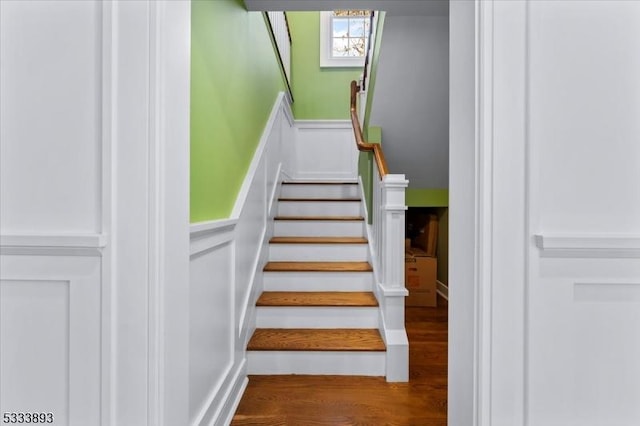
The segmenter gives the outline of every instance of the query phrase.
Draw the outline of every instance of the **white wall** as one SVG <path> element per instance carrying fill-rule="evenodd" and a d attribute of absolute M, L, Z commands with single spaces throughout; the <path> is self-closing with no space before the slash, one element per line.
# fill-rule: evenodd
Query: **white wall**
<path fill-rule="evenodd" d="M 2 94 L 1 107 L 2 120 L 1 135 L 3 142 L 0 154 L 0 196 L 2 200 L 0 211 L 2 232 L 23 233 L 58 231 L 77 233 L 91 233 L 100 232 L 101 221 L 100 198 L 101 178 L 100 170 L 102 105 L 100 72 L 102 67 L 101 46 L 101 2 L 88 1 L 74 5 L 69 1 L 63 8 L 56 2 L 33 1 L 29 2 L 2 2 L 2 53 L 3 67 L 1 75 Z M 75 161 L 70 161 L 69 152 L 73 153 Z"/>
<path fill-rule="evenodd" d="M 445 16 L 399 16 L 387 12 L 385 19 L 369 125 L 382 127 L 382 133 L 385 155 L 391 172 L 405 174 L 412 188 L 447 188 L 449 173 L 448 163 L 449 143 L 449 18 Z"/>
<path fill-rule="evenodd" d="M 103 425 L 183 424 L 187 414 L 186 302 L 184 286 L 188 276 L 188 208 L 190 8 L 187 2 L 44 1 L 0 2 L 1 26 L 0 129 L 0 301 L 2 309 L 0 411 L 52 411 L 56 424 Z"/>
<path fill-rule="evenodd" d="M 526 345 L 528 361 L 528 406 L 530 423 L 534 425 L 635 425 L 640 423 L 640 226 L 640 43 L 640 2 L 530 2 L 528 13 L 529 26 L 528 41 L 528 156 L 529 234 L 540 234 L 551 249 L 531 248 L 528 258 L 528 331 Z M 577 247 L 579 252 L 557 253 L 552 247 L 555 243 Z M 553 240 L 557 236 L 566 236 L 567 240 Z M 591 242 L 582 237 L 596 237 Z"/>
<path fill-rule="evenodd" d="M 100 2 L 68 2 L 63 5 L 51 2 L 1 2 L 0 7 L 1 25 L 0 121 L 0 228 L 2 249 L 0 259 L 1 350 L 0 411 L 43 411 L 52 413 L 57 424 L 97 424 L 100 420 L 102 382 L 101 351 L 103 319 L 101 309 L 103 259 L 101 249 L 107 241 L 102 237 L 102 195 L 103 185 L 101 72 L 103 67 L 101 26 L 103 9 Z"/>
<path fill-rule="evenodd" d="M 621 1 L 561 2 L 485 2 L 478 3 L 476 122 L 477 253 L 456 262 L 473 276 L 475 301 L 474 315 L 465 322 L 456 314 L 458 299 L 452 294 L 452 335 L 476 326 L 473 351 L 475 406 L 473 414 L 481 425 L 637 425 L 640 421 L 640 306 L 640 127 L 637 121 L 640 111 L 640 3 Z M 452 235 L 464 218 L 453 216 L 457 206 L 462 206 L 452 182 L 451 219 Z M 452 166 L 472 154 L 471 147 L 456 153 L 452 133 Z M 452 246 L 452 263 L 457 252 Z M 461 120 L 464 112 L 455 113 Z"/>

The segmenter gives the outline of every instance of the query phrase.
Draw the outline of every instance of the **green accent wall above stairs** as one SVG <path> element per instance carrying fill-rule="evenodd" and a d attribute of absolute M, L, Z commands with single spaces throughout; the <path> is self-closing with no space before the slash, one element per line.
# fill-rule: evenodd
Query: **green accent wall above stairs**
<path fill-rule="evenodd" d="M 349 119 L 349 85 L 352 80 L 358 80 L 362 72 L 362 67 L 354 68 L 321 68 L 319 59 L 320 51 L 320 12 L 287 12 L 292 38 L 292 88 L 295 100 L 293 110 L 296 119 Z"/>
<path fill-rule="evenodd" d="M 246 12 L 242 0 L 194 0 L 192 4 L 191 66 L 191 137 L 190 206 L 190 219 L 192 223 L 229 217 L 270 113 L 279 91 L 286 90 L 262 12 Z"/>

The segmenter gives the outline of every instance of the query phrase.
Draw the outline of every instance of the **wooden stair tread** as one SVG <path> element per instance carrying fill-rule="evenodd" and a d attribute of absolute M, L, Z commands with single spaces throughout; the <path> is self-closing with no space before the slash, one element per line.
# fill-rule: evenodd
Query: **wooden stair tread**
<path fill-rule="evenodd" d="M 263 271 L 270 272 L 367 272 L 372 271 L 371 265 L 367 262 L 307 262 L 295 261 L 291 262 L 285 261 L 271 261 L 266 264 Z"/>
<path fill-rule="evenodd" d="M 279 237 L 272 237 L 269 242 L 272 244 L 367 244 L 367 239 L 360 237 L 296 237 L 292 236 L 286 237 L 281 236 Z"/>
<path fill-rule="evenodd" d="M 362 200 L 359 198 L 313 198 L 290 197 L 286 198 L 279 198 L 278 201 L 285 202 L 359 202 Z"/>
<path fill-rule="evenodd" d="M 364 217 L 360 216 L 276 216 L 273 220 L 296 221 L 364 221 Z"/>
<path fill-rule="evenodd" d="M 247 346 L 247 350 L 260 351 L 386 351 L 385 345 L 377 329 L 256 329 Z"/>
<path fill-rule="evenodd" d="M 283 185 L 356 185 L 359 183 L 355 182 L 350 182 L 328 181 L 317 182 L 309 181 L 295 181 L 291 182 L 282 182 Z"/>
<path fill-rule="evenodd" d="M 257 306 L 302 306 L 325 307 L 339 306 L 340 307 L 374 307 L 378 306 L 377 300 L 372 292 L 298 292 L 272 291 L 270 292 L 263 292 L 257 302 Z"/>

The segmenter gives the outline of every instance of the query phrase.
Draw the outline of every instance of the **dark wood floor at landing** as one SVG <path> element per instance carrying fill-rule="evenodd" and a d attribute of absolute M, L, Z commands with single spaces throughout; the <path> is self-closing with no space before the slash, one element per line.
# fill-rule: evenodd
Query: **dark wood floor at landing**
<path fill-rule="evenodd" d="M 406 326 L 410 344 L 410 381 L 406 383 L 388 383 L 382 378 L 343 376 L 249 376 L 249 383 L 233 419 L 232 425 L 293 425 L 297 426 L 330 425 L 390 425 L 445 426 L 447 422 L 447 356 L 448 316 L 447 302 L 439 297 L 438 308 L 406 308 Z"/>

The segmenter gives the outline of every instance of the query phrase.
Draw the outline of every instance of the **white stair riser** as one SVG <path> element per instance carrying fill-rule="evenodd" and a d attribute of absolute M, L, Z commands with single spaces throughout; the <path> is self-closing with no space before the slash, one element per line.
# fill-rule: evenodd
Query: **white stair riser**
<path fill-rule="evenodd" d="M 269 249 L 269 259 L 272 261 L 368 261 L 368 248 L 367 244 L 270 244 Z"/>
<path fill-rule="evenodd" d="M 361 216 L 361 205 L 360 201 L 278 201 L 278 214 L 281 216 Z"/>
<path fill-rule="evenodd" d="M 256 318 L 257 324 L 257 328 L 378 328 L 378 307 L 304 307 L 296 306 L 294 307 L 257 307 Z"/>
<path fill-rule="evenodd" d="M 265 272 L 263 277 L 264 285 L 264 291 L 373 291 L 373 274 L 370 272 Z"/>
<path fill-rule="evenodd" d="M 308 221 L 300 220 L 294 221 L 278 220 L 274 222 L 274 236 L 330 236 L 353 237 L 360 237 L 364 236 L 364 225 L 363 221 Z"/>
<path fill-rule="evenodd" d="M 300 184 L 292 185 L 282 184 L 281 195 L 284 198 L 356 198 L 360 196 L 358 185 L 330 185 L 308 184 Z"/>
<path fill-rule="evenodd" d="M 247 351 L 247 374 L 270 375 L 289 374 L 330 375 L 348 375 L 385 376 L 385 352 L 361 352 L 353 351 L 341 352 L 325 351 Z"/>

